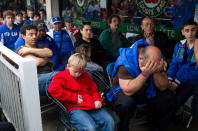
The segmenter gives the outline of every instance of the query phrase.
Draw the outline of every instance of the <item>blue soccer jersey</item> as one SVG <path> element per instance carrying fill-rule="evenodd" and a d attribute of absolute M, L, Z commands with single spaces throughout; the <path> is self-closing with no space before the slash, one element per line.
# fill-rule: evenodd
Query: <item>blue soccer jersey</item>
<path fill-rule="evenodd" d="M 60 31 L 62 32 L 53 31 L 53 37 L 57 46 L 58 47 L 60 51 L 59 50 L 60 55 L 70 55 L 74 53 L 74 49 L 71 38 L 70 37 L 68 33 L 64 30 Z"/>
<path fill-rule="evenodd" d="M 19 36 L 20 28 L 20 27 L 14 24 L 12 29 L 9 29 L 6 24 L 2 24 L 4 25 L 0 26 L 0 41 L 3 42 L 4 45 L 12 50 L 14 50 L 15 45 L 14 45 Z"/>

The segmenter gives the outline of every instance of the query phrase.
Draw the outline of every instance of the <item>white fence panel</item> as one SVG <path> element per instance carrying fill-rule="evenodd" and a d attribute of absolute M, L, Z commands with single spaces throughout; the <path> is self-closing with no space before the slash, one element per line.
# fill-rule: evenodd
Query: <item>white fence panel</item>
<path fill-rule="evenodd" d="M 36 67 L 36 63 L 34 60 L 30 59 L 26 59 L 21 57 L 9 49 L 4 46 L 0 43 L 0 100 L 3 111 L 6 117 L 15 127 L 17 131 L 42 131 L 42 123 L 41 118 L 40 101 L 38 87 L 37 72 Z"/>

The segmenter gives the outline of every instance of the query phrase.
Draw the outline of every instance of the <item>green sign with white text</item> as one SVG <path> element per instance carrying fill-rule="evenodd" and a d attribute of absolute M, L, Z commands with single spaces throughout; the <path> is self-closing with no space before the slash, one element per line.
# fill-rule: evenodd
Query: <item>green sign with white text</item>
<path fill-rule="evenodd" d="M 155 29 L 155 30 L 165 32 L 163 33 L 167 34 L 170 39 L 176 40 L 180 40 L 184 39 L 181 33 L 181 29 L 170 28 L 166 27 L 158 26 Z M 72 20 L 75 25 L 79 25 L 83 22 L 81 21 L 87 21 L 91 22 L 91 24 L 93 28 L 97 28 L 103 30 L 107 28 L 108 28 L 107 25 L 106 21 L 99 21 L 93 20 L 89 20 L 77 18 Z M 140 25 L 127 23 L 121 23 L 119 29 L 122 32 L 127 32 L 138 33 L 142 33 L 142 31 L 140 27 Z"/>

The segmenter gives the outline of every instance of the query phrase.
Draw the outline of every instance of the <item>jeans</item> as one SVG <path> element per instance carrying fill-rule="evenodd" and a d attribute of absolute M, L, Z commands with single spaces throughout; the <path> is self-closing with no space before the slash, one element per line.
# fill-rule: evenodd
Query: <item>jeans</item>
<path fill-rule="evenodd" d="M 73 110 L 69 113 L 70 117 L 70 121 L 73 126 L 79 131 L 115 131 L 115 123 L 112 117 L 111 116 L 106 110 L 102 109 L 84 110 L 74 109 L 76 110 Z"/>
<path fill-rule="evenodd" d="M 38 80 L 39 88 L 39 92 L 40 96 L 45 96 L 46 94 L 46 89 L 47 89 L 49 84 L 51 83 L 52 79 L 56 74 L 57 72 L 58 74 L 58 71 L 54 71 L 54 72 L 45 73 L 41 74 L 38 74 Z"/>

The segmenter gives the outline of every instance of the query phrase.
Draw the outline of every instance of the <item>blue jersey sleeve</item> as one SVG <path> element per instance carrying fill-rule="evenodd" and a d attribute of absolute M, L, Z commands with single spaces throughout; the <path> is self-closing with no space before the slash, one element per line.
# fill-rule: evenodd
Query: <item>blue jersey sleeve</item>
<path fill-rule="evenodd" d="M 194 65 L 185 64 L 181 66 L 178 71 L 176 75 L 176 79 L 178 80 L 182 83 L 183 83 L 187 82 L 195 85 L 197 84 L 198 76 L 198 66 L 196 65 L 192 66 Z"/>
<path fill-rule="evenodd" d="M 172 77 L 170 78 L 175 79 L 177 71 L 178 71 L 179 65 L 179 61 L 178 63 L 176 56 L 177 58 L 178 47 L 179 43 L 177 43 L 175 47 L 173 55 L 171 64 L 170 65 L 168 71 L 167 69 L 167 73 L 168 77 Z"/>
<path fill-rule="evenodd" d="M 18 48 L 26 44 L 25 43 L 25 42 L 21 36 L 19 36 L 19 37 L 15 43 L 14 51 L 16 52 Z"/>

